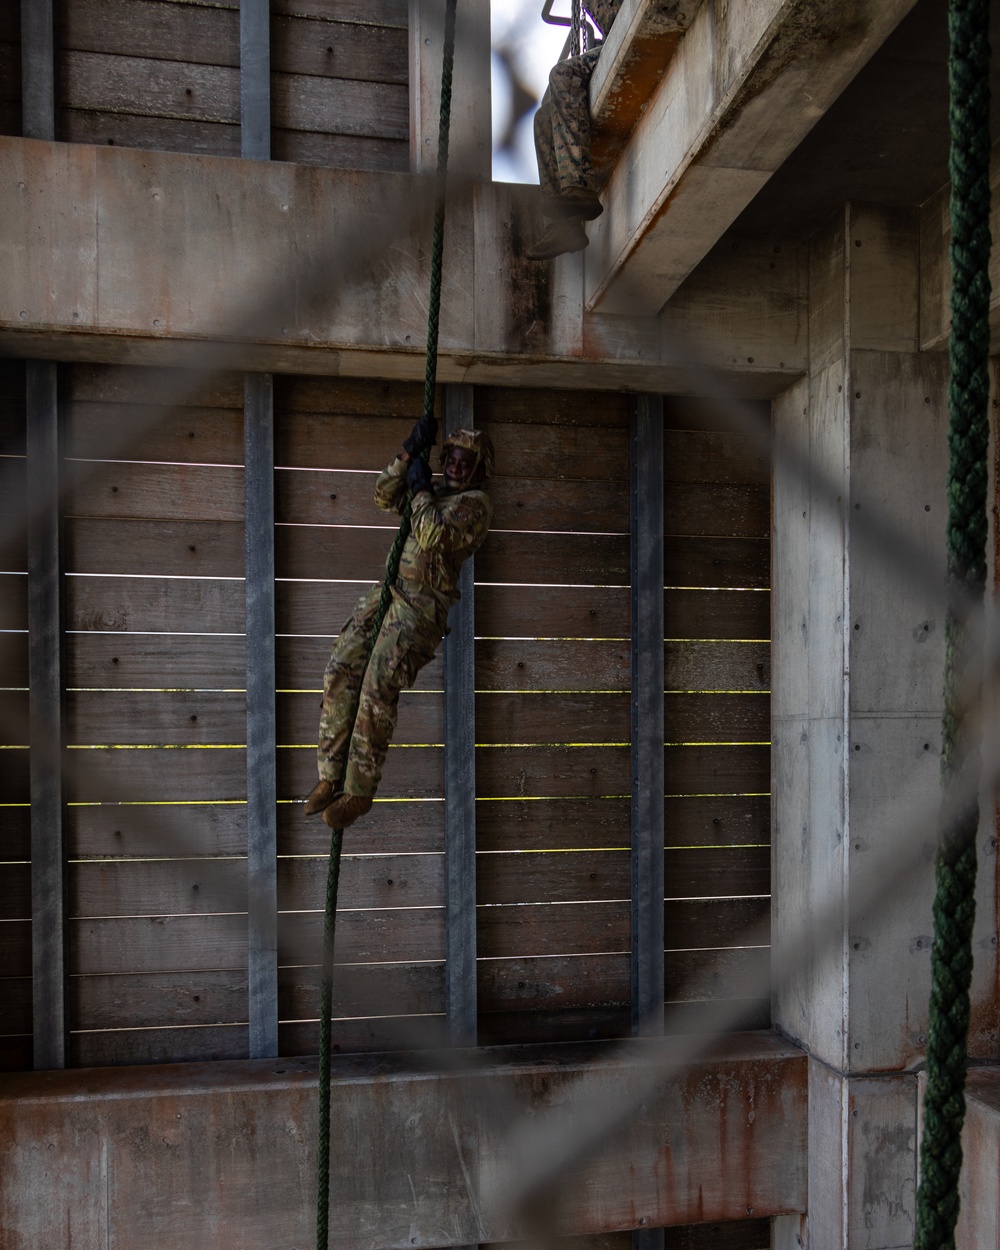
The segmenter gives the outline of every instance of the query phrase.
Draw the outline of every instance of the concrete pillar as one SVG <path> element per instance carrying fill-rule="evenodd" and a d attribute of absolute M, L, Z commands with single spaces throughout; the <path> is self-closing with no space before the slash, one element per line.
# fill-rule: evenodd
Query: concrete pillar
<path fill-rule="evenodd" d="M 917 1078 L 926 1038 L 933 885 L 933 817 L 937 810 L 943 649 L 943 593 L 947 411 L 947 358 L 918 350 L 919 231 L 916 212 L 849 205 L 810 244 L 809 374 L 776 400 L 773 579 L 773 926 L 776 1026 L 810 1053 L 809 1250 L 893 1250 L 912 1245 L 916 1182 Z M 984 835 L 986 861 L 979 914 L 973 1054 L 996 1049 L 993 1009 L 986 1009 L 995 970 L 994 848 Z M 886 540 L 880 522 L 886 522 L 904 542 Z"/>

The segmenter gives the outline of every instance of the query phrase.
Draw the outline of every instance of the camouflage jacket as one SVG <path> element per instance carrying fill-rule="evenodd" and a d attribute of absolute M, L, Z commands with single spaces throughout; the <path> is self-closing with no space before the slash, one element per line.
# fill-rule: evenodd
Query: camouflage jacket
<path fill-rule="evenodd" d="M 398 575 L 403 593 L 417 607 L 429 598 L 444 612 L 460 597 L 457 585 L 461 566 L 481 545 L 487 534 L 492 517 L 492 505 L 487 493 L 482 489 L 450 490 L 442 486 L 417 493 L 411 504 L 411 533 L 403 548 Z M 401 513 L 405 504 L 407 463 L 398 457 L 377 478 L 374 501 L 380 508 Z"/>

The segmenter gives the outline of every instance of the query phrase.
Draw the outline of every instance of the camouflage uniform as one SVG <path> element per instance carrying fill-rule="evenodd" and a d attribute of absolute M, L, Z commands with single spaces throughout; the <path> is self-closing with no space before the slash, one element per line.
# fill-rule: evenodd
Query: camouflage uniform
<path fill-rule="evenodd" d="M 550 71 L 549 84 L 534 120 L 534 137 L 543 203 L 559 199 L 559 195 L 570 189 L 595 190 L 591 153 L 591 122 L 589 106 L 589 83 L 600 53 L 600 46 L 559 62 Z M 622 0 L 596 0 L 585 6 L 606 37 L 620 7 Z"/>
<path fill-rule="evenodd" d="M 362 597 L 336 640 L 325 674 L 318 751 L 319 778 L 352 794 L 374 796 L 395 727 L 399 692 L 412 686 L 420 669 L 431 660 L 446 629 L 449 609 L 460 597 L 457 584 L 461 564 L 479 548 L 487 534 L 493 512 L 488 494 L 479 489 L 450 490 L 419 491 L 412 501 L 411 532 L 403 548 L 397 580 L 391 588 L 391 603 L 366 671 L 365 662 L 382 586 L 375 586 Z M 378 477 L 374 500 L 380 508 L 401 512 L 405 502 L 407 464 L 399 457 Z"/>

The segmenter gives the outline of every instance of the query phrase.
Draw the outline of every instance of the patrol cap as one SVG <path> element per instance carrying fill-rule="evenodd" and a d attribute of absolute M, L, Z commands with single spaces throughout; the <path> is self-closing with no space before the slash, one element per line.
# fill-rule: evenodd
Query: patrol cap
<path fill-rule="evenodd" d="M 490 436 L 484 431 L 466 428 L 459 428 L 449 433 L 442 444 L 441 458 L 442 464 L 450 447 L 462 448 L 475 454 L 477 460 L 476 467 L 482 465 L 485 479 L 491 478 L 495 471 L 495 450 Z"/>

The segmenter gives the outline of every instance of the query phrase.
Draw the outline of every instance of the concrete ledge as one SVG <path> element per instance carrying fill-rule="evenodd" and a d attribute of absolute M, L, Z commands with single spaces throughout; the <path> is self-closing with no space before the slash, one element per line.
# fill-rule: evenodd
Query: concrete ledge
<path fill-rule="evenodd" d="M 414 379 L 423 377 L 429 278 L 429 185 L 424 176 L 325 169 L 287 164 L 0 137 L 0 256 L 5 279 L 0 286 L 0 353 L 24 357 Z M 524 259 L 524 248 L 536 229 L 537 190 L 532 187 L 456 181 L 448 210 L 439 356 L 440 381 L 689 393 L 690 373 L 659 318 L 584 314 L 582 255 L 542 264 Z M 802 267 L 765 265 L 754 270 L 755 307 L 747 306 L 740 279 L 700 292 L 696 279 L 685 290 L 684 324 L 698 332 L 697 351 L 755 398 L 773 395 L 786 388 L 804 366 L 805 288 Z"/>
<path fill-rule="evenodd" d="M 955 1236 L 956 1250 L 997 1250 L 1000 1246 L 1000 1067 L 972 1069 L 968 1075 L 966 1086 L 967 1111 L 963 1134 L 963 1166 L 960 1184 L 961 1208 Z"/>
<path fill-rule="evenodd" d="M 446 1246 L 516 1239 L 525 1229 L 505 1199 L 533 1130 L 556 1127 L 562 1141 L 581 1141 L 575 1115 L 608 1108 L 612 1122 L 595 1147 L 578 1158 L 535 1201 L 551 1233 L 574 1234 L 776 1215 L 805 1209 L 807 1059 L 798 1049 L 769 1033 L 733 1035 L 678 1076 L 658 1079 L 686 1042 L 597 1043 L 452 1052 L 445 1068 L 411 1055 L 343 1056 L 334 1061 L 330 1244 L 352 1250 Z M 6 1145 L 0 1183 L 0 1227 L 11 1250 L 71 1244 L 77 1250 L 148 1246 L 161 1250 L 291 1250 L 312 1244 L 315 1198 L 316 1061 L 278 1060 L 17 1074 L 0 1076 L 0 1137 Z"/>

